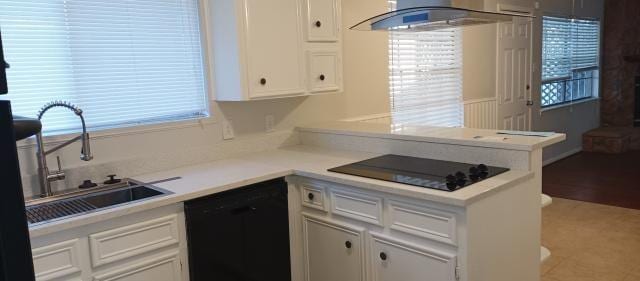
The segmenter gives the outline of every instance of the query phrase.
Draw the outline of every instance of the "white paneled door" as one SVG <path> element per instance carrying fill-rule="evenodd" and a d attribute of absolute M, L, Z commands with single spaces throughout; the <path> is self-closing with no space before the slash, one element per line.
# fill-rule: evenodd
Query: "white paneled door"
<path fill-rule="evenodd" d="M 498 53 L 498 129 L 527 131 L 531 130 L 531 71 L 532 21 L 529 19 L 522 19 L 514 18 L 512 22 L 502 23 L 499 26 Z"/>

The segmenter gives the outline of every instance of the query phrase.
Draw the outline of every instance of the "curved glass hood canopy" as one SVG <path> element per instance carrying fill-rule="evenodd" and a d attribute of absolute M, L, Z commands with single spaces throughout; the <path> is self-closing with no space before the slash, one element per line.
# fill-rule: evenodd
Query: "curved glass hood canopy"
<path fill-rule="evenodd" d="M 530 14 L 515 11 L 511 12 L 494 12 L 477 10 L 451 6 L 451 1 L 427 0 L 398 0 L 397 9 L 393 11 L 370 18 L 359 23 L 350 28 L 354 30 L 371 31 L 425 31 L 464 26 L 512 21 L 514 17 L 534 18 Z M 430 4 L 439 4 L 439 6 L 429 5 Z"/>

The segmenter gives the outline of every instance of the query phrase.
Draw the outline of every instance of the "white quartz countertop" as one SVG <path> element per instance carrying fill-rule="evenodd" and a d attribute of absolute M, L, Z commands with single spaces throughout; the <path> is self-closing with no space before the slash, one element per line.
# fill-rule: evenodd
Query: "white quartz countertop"
<path fill-rule="evenodd" d="M 504 149 L 530 151 L 548 146 L 565 140 L 567 135 L 558 133 L 545 137 L 498 134 L 498 130 L 473 129 L 469 128 L 455 128 L 424 126 L 419 126 L 357 122 L 335 121 L 329 121 L 327 122 L 300 126 L 296 129 L 301 132 L 311 132 L 379 138 L 438 143 Z"/>
<path fill-rule="evenodd" d="M 328 172 L 327 169 L 379 156 L 381 154 L 336 150 L 310 146 L 299 145 L 233 158 L 134 177 L 138 181 L 148 182 L 175 177 L 182 177 L 180 179 L 154 185 L 174 192 L 169 195 L 88 214 L 34 226 L 30 228 L 31 237 L 36 237 L 114 218 L 133 213 L 170 205 L 259 182 L 289 175 L 298 175 L 399 195 L 462 207 L 501 190 L 515 185 L 533 177 L 532 172 L 512 170 L 454 192 L 446 192 L 377 180 Z"/>

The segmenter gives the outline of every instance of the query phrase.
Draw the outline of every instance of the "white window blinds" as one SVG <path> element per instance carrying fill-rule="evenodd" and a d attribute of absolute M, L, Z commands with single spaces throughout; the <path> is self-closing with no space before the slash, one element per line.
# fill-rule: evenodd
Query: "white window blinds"
<path fill-rule="evenodd" d="M 208 115 L 208 101 L 204 84 L 197 0 L 15 0 L 0 0 L 0 27 L 2 31 L 6 59 L 12 66 L 8 71 L 9 95 L 15 114 L 35 117 L 41 105 L 54 100 L 69 101 L 83 109 L 88 126 L 93 129 L 128 126 L 132 125 L 203 117 Z M 80 123 L 72 113 L 57 108 L 47 114 L 43 121 L 45 132 L 51 134 L 73 131 L 79 128 Z"/>
<path fill-rule="evenodd" d="M 600 22 L 595 20 L 587 20 L 550 17 L 545 16 L 543 19 L 543 52 L 542 77 L 543 81 L 571 79 L 573 71 L 582 69 L 593 68 L 598 68 L 599 62 Z"/>
<path fill-rule="evenodd" d="M 460 29 L 441 30 L 424 32 L 404 32 L 394 31 L 389 33 L 390 43 L 390 90 L 394 123 L 454 127 L 463 126 L 462 79 L 462 41 Z"/>

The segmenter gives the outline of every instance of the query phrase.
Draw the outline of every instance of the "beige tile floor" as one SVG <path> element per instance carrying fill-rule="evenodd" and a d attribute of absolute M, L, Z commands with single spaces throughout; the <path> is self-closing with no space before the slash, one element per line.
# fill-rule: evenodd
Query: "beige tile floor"
<path fill-rule="evenodd" d="M 553 204 L 543 209 L 542 216 L 542 242 L 551 252 L 553 256 L 542 265 L 542 281 L 640 281 L 640 210 L 635 210 L 603 205 L 557 198 L 553 198 Z"/>

